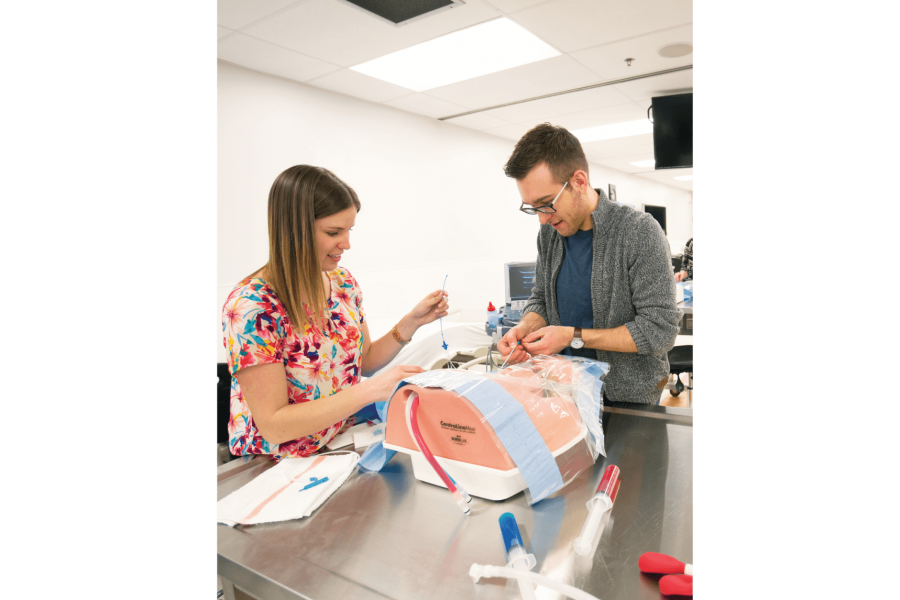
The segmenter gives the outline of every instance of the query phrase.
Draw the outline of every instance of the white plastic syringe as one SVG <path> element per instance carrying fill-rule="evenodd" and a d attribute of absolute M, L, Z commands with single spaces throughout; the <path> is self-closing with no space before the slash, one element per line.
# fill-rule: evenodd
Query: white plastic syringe
<path fill-rule="evenodd" d="M 586 555 L 590 553 L 599 525 L 605 512 L 612 508 L 618 490 L 617 485 L 619 470 L 617 466 L 611 465 L 606 468 L 595 495 L 587 502 L 588 516 L 578 537 L 573 544 L 575 552 L 580 555 Z"/>

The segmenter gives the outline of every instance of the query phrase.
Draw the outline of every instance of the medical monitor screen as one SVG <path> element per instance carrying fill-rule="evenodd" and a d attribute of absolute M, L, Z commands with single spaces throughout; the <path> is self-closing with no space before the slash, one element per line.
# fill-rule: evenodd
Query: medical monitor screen
<path fill-rule="evenodd" d="M 506 264 L 506 286 L 507 296 L 506 301 L 511 302 L 517 300 L 525 300 L 530 297 L 534 286 L 535 268 L 535 263 L 510 263 Z"/>

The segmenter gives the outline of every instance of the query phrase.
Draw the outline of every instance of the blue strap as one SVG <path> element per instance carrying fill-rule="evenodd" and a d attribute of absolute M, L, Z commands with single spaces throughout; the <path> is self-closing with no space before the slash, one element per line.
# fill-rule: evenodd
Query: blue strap
<path fill-rule="evenodd" d="M 482 414 L 491 426 L 522 475 L 530 491 L 533 504 L 539 501 L 563 487 L 563 481 L 558 467 L 552 454 L 522 405 L 501 386 L 493 381 L 479 377 L 479 380 L 462 382 L 449 389 L 467 398 Z"/>
<path fill-rule="evenodd" d="M 358 467 L 370 471 L 379 472 L 387 462 L 391 460 L 397 451 L 384 448 L 382 439 L 374 444 L 370 444 L 358 462 Z M 375 409 L 379 418 L 383 423 L 387 424 L 387 411 L 390 400 L 399 389 L 408 383 L 406 380 L 402 380 L 395 389 L 388 401 L 374 402 Z"/>

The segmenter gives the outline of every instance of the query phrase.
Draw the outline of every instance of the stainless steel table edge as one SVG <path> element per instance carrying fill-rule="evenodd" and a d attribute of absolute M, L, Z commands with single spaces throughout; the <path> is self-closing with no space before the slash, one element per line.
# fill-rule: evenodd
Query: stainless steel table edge
<path fill-rule="evenodd" d="M 617 403 L 609 402 L 603 405 L 603 412 L 632 415 L 665 420 L 676 424 L 692 426 L 692 419 L 693 409 L 689 408 L 625 403 Z"/>
<path fill-rule="evenodd" d="M 271 459 L 271 455 L 255 455 L 251 456 L 247 455 L 242 457 L 237 458 L 227 463 L 217 466 L 217 483 L 221 482 L 237 475 L 245 471 L 263 464 Z"/>
<path fill-rule="evenodd" d="M 229 527 L 218 523 L 219 548 L 217 555 L 217 571 L 226 589 L 233 585 L 245 591 L 253 590 L 252 596 L 267 600 L 313 600 L 289 586 L 297 584 L 297 580 L 314 581 L 328 578 L 342 580 L 340 591 L 343 597 L 366 600 L 375 600 L 387 598 L 383 594 L 315 565 L 296 555 L 287 555 L 271 544 L 253 537 L 242 531 L 242 526 Z M 246 569 L 240 563 L 238 557 L 220 548 L 223 542 L 227 548 L 229 543 L 240 547 L 242 554 L 271 555 L 271 570 L 277 572 L 279 563 L 291 562 L 291 582 L 282 582 L 274 575 L 258 569 Z M 217 484 L 242 474 L 248 470 L 276 463 L 270 455 L 247 455 L 233 460 L 217 467 Z"/>
<path fill-rule="evenodd" d="M 328 580 L 334 585 L 335 578 L 341 581 L 338 597 L 368 600 L 380 600 L 388 597 L 337 574 L 312 564 L 300 557 L 287 553 L 271 544 L 253 537 L 236 528 L 219 525 L 220 548 L 217 554 L 217 571 L 224 583 L 231 583 L 244 590 L 253 590 L 251 595 L 262 600 L 314 600 L 310 597 L 288 586 L 297 586 L 299 581 L 317 581 Z M 223 542 L 226 546 L 233 541 L 236 546 L 240 545 L 241 554 L 253 553 L 257 556 L 271 554 L 270 569 L 248 569 L 241 564 L 236 556 L 230 556 L 227 550 L 220 549 Z M 276 571 L 287 562 L 291 563 L 291 582 L 281 582 L 272 574 L 265 571 Z"/>
<path fill-rule="evenodd" d="M 260 600 L 313 600 L 322 597 L 345 598 L 359 598 L 365 600 L 380 600 L 392 597 L 326 568 L 320 567 L 293 553 L 243 531 L 242 526 L 233 528 L 219 525 L 218 537 L 217 570 L 226 588 L 226 596 L 231 596 L 230 584 L 247 591 Z M 607 403 L 603 408 L 604 412 L 649 418 L 655 421 L 692 427 L 692 409 L 623 403 Z M 233 477 L 244 475 L 251 469 L 267 470 L 275 462 L 267 455 L 238 458 L 217 468 L 217 479 L 219 484 Z M 480 590 L 487 597 L 493 597 L 496 590 Z M 323 594 L 322 582 L 328 582 L 328 594 Z M 251 556 L 256 567 L 249 567 L 246 563 Z"/>

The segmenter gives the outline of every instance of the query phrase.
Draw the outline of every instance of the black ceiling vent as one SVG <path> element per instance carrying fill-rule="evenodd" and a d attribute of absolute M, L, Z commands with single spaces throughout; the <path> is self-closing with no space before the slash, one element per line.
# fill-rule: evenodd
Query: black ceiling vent
<path fill-rule="evenodd" d="M 366 11 L 395 25 L 404 25 L 410 22 L 429 15 L 464 4 L 463 0 L 340 0 L 340 1 Z"/>

